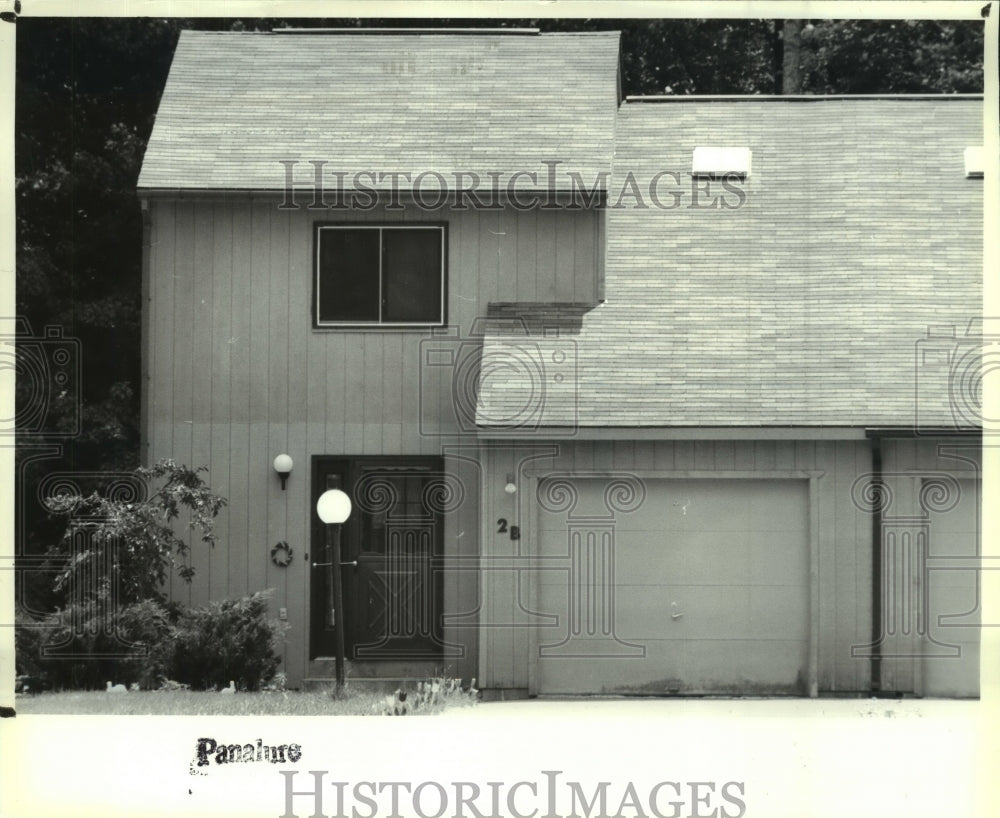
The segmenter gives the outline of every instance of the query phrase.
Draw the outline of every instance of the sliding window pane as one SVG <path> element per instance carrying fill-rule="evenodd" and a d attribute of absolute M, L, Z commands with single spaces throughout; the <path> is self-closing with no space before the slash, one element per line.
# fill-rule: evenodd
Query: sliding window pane
<path fill-rule="evenodd" d="M 383 234 L 383 302 L 382 321 L 389 322 L 439 323 L 443 320 L 441 303 L 443 286 L 442 243 L 442 231 L 438 228 L 384 229 Z"/>
<path fill-rule="evenodd" d="M 319 322 L 379 322 L 379 229 L 321 228 L 319 232 Z"/>

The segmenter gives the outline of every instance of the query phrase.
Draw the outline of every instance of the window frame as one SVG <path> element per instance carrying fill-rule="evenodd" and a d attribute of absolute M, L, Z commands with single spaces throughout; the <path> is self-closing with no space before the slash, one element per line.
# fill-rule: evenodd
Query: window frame
<path fill-rule="evenodd" d="M 318 330 L 335 329 L 402 329 L 442 327 L 447 325 L 448 262 L 447 223 L 441 222 L 364 223 L 354 222 L 315 222 L 313 232 L 313 328 Z M 321 319 L 320 310 L 321 268 L 321 240 L 322 230 L 375 230 L 379 232 L 379 269 L 378 273 L 379 293 L 379 321 L 366 320 L 350 321 L 341 320 L 325 321 Z M 440 235 L 440 272 L 439 319 L 427 321 L 382 321 L 382 293 L 385 285 L 383 272 L 384 254 L 383 232 L 388 230 L 438 230 Z"/>

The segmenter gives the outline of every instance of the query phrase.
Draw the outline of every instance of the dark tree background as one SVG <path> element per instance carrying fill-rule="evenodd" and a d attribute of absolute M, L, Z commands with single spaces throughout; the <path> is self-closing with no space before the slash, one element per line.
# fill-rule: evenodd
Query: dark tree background
<path fill-rule="evenodd" d="M 284 26 L 431 26 L 440 20 L 283 20 L 24 18 L 18 21 L 15 129 L 17 220 L 16 309 L 38 335 L 47 324 L 61 326 L 65 335 L 80 339 L 82 432 L 64 443 L 64 461 L 47 460 L 49 469 L 86 471 L 130 469 L 138 465 L 139 427 L 141 218 L 134 186 L 178 35 L 181 29 L 263 30 Z M 625 94 L 914 93 L 981 92 L 983 29 L 981 22 L 701 20 L 451 20 L 447 24 L 469 26 L 532 26 L 547 30 L 621 30 L 623 90 Z M 59 524 L 47 518 L 42 505 L 28 502 L 19 516 L 25 552 L 43 553 L 60 538 Z M 53 406 L 45 423 L 52 430 L 67 422 L 68 407 Z M 38 604 L 58 602 L 37 588 Z M 21 497 L 35 496 L 34 486 L 19 486 Z M 23 457 L 28 439 L 19 437 L 19 452 Z"/>

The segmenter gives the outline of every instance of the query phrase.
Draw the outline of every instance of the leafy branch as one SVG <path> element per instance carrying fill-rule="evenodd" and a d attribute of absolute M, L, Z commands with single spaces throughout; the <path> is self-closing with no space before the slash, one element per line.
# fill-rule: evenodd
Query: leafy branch
<path fill-rule="evenodd" d="M 113 595 L 118 602 L 127 603 L 148 599 L 164 599 L 162 588 L 172 568 L 188 583 L 196 572 L 186 559 L 195 538 L 211 547 L 217 542 L 213 522 L 228 501 L 213 492 L 201 476 L 207 467 L 189 468 L 166 458 L 150 467 L 139 467 L 133 472 L 146 487 L 145 499 L 105 497 L 95 492 L 87 496 L 66 493 L 46 498 L 44 503 L 50 512 L 67 516 L 68 521 L 59 549 L 70 558 L 56 579 L 56 590 L 68 589 L 74 582 L 76 594 L 104 599 Z M 97 577 L 96 583 L 85 581 L 90 577 Z"/>

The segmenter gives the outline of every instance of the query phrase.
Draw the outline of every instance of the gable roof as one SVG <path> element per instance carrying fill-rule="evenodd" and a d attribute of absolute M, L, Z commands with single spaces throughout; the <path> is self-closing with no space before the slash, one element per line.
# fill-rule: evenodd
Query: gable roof
<path fill-rule="evenodd" d="M 561 160 L 560 183 L 574 170 L 587 179 L 611 170 L 618 91 L 618 33 L 486 34 L 394 33 L 228 33 L 184 31 L 180 37 L 138 181 L 139 190 L 283 190 L 287 161 L 295 161 L 296 184 L 311 185 L 315 171 L 309 161 L 327 161 L 326 172 L 345 172 L 349 182 L 358 173 L 474 172 L 484 179 L 489 171 L 525 170 L 545 173 L 544 160 Z"/>
<path fill-rule="evenodd" d="M 483 425 L 602 426 L 905 426 L 913 423 L 919 402 L 920 423 L 952 425 L 948 385 L 955 351 L 978 349 L 975 339 L 962 341 L 970 319 L 982 314 L 982 183 L 964 176 L 964 147 L 982 144 L 982 101 L 977 98 L 857 98 L 766 99 L 748 98 L 624 104 L 619 112 L 616 155 L 608 199 L 612 206 L 630 172 L 638 182 L 646 208 L 626 194 L 621 208 L 608 207 L 605 300 L 562 325 L 558 339 L 539 334 L 527 339 L 497 326 L 484 339 L 484 371 L 505 374 L 481 379 L 478 419 Z M 699 146 L 750 147 L 753 174 L 742 186 L 747 199 L 736 209 L 693 207 L 690 173 L 693 149 Z M 669 205 L 671 188 L 683 197 L 674 210 L 651 206 L 645 183 L 662 170 L 678 172 L 680 183 L 662 177 L 659 199 Z M 927 328 L 952 325 L 959 341 L 937 342 L 937 355 L 925 356 Z M 540 360 L 540 367 L 496 364 L 526 357 Z M 497 306 L 493 314 L 517 314 L 517 305 Z"/>

